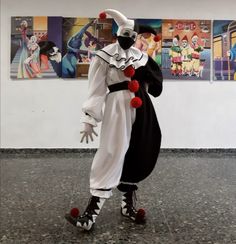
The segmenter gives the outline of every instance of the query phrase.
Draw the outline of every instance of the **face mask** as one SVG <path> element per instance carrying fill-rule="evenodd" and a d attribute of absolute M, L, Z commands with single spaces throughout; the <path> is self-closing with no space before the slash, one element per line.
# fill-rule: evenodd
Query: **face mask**
<path fill-rule="evenodd" d="M 135 42 L 132 38 L 128 37 L 118 36 L 118 42 L 122 49 L 126 50 L 130 48 Z"/>

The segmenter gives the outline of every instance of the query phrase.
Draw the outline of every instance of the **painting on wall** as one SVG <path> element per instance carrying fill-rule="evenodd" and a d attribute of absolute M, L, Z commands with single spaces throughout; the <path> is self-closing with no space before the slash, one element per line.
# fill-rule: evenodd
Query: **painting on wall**
<path fill-rule="evenodd" d="M 146 53 L 150 56 L 161 66 L 161 60 L 162 54 L 161 55 L 162 50 L 161 41 L 162 30 L 161 32 L 162 24 L 162 20 L 160 19 L 135 19 L 139 25 L 151 26 L 156 32 L 158 37 L 158 41 L 154 40 L 155 36 L 155 35 L 150 33 L 150 34 L 147 33 L 139 34 L 135 43 L 134 46 L 142 51 Z M 114 20 L 112 30 L 113 36 L 115 36 L 118 29 L 117 25 Z"/>
<path fill-rule="evenodd" d="M 37 17 L 27 16 L 11 17 L 11 66 L 10 70 L 11 74 L 11 78 L 16 79 L 50 78 L 56 78 L 61 76 L 61 60 L 62 38 L 62 17 L 53 17 L 41 16 Z"/>
<path fill-rule="evenodd" d="M 109 44 L 116 41 L 116 37 L 117 25 L 113 19 L 77 18 L 50 17 L 44 16 L 19 16 L 11 18 L 11 57 L 10 76 L 14 79 L 51 78 L 66 78 L 87 77 L 89 66 L 97 51 Z M 146 53 L 150 56 L 159 64 L 162 69 L 164 79 L 185 80 L 210 80 L 211 76 L 211 31 L 213 33 L 212 53 L 213 59 L 213 80 L 236 80 L 236 20 L 213 20 L 213 30 L 211 30 L 211 20 L 187 20 L 135 19 L 139 24 L 150 26 L 155 29 L 158 39 L 152 34 L 145 33 L 138 35 L 135 47 Z"/>
<path fill-rule="evenodd" d="M 109 44 L 113 42 L 112 31 L 112 19 L 104 19 L 104 20 L 92 18 L 63 18 L 63 32 L 62 71 L 62 77 L 65 78 L 88 77 L 88 73 L 89 65 L 95 55 L 96 51 L 97 51 Z"/>
<path fill-rule="evenodd" d="M 165 79 L 188 80 L 210 80 L 210 73 L 211 51 L 211 20 L 162 20 L 162 66 L 163 76 Z"/>
<path fill-rule="evenodd" d="M 236 20 L 214 20 L 213 25 L 213 80 L 236 80 Z"/>
<path fill-rule="evenodd" d="M 141 25 L 150 26 L 156 31 L 158 37 L 158 41 L 156 40 L 155 39 L 155 35 L 153 34 L 146 34 L 148 33 L 139 34 L 137 40 L 135 44 L 135 47 L 146 53 L 151 57 L 161 66 L 161 61 L 162 53 L 161 55 L 162 50 L 161 41 L 162 29 L 161 31 L 162 25 L 162 20 L 158 19 L 137 19 L 137 23 Z"/>

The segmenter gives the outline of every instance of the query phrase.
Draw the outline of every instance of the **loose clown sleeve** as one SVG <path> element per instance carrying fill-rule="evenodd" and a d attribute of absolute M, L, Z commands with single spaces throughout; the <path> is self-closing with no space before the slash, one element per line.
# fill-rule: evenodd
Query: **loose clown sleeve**
<path fill-rule="evenodd" d="M 156 62 L 151 58 L 149 56 L 149 59 L 147 65 L 147 74 L 146 72 L 148 83 L 149 83 L 148 92 L 150 94 L 155 97 L 157 97 L 162 93 L 163 85 L 163 76 L 160 68 Z"/>
<path fill-rule="evenodd" d="M 103 60 L 96 56 L 93 60 L 90 65 L 88 77 L 89 81 L 88 94 L 87 100 L 84 103 L 82 107 L 83 114 L 80 122 L 92 124 L 93 126 L 97 126 L 97 122 L 101 122 L 103 115 L 103 106 L 105 99 L 107 91 L 107 86 L 106 82 L 107 74 L 107 69 L 108 65 Z"/>

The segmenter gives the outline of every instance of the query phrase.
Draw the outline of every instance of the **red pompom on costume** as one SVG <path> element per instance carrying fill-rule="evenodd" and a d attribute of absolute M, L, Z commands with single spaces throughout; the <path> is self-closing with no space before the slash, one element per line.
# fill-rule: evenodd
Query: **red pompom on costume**
<path fill-rule="evenodd" d="M 139 89 L 139 84 L 137 80 L 131 80 L 128 84 L 128 89 L 132 92 L 137 92 Z"/>
<path fill-rule="evenodd" d="M 142 102 L 141 98 L 137 97 L 135 97 L 130 101 L 131 107 L 136 108 L 138 108 L 142 106 Z"/>
<path fill-rule="evenodd" d="M 157 35 L 153 38 L 155 42 L 159 42 L 161 39 L 162 38 L 158 35 Z"/>
<path fill-rule="evenodd" d="M 107 17 L 105 12 L 101 12 L 99 15 L 99 18 L 102 19 L 106 19 L 106 17 Z"/>
<path fill-rule="evenodd" d="M 79 215 L 79 209 L 77 208 L 72 208 L 70 211 L 70 215 L 75 218 L 77 218 Z"/>
<path fill-rule="evenodd" d="M 127 77 L 131 77 L 134 76 L 135 72 L 135 70 L 132 66 L 128 66 L 124 71 L 124 75 Z"/>

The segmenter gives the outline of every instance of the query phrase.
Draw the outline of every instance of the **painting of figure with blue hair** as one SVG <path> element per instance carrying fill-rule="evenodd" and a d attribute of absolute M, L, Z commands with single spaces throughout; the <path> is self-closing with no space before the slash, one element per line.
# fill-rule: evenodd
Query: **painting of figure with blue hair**
<path fill-rule="evenodd" d="M 71 78 L 87 76 L 88 74 L 88 68 L 90 63 L 95 55 L 95 53 L 99 50 L 112 42 L 112 30 L 111 32 L 112 24 L 112 19 L 102 20 L 97 20 L 93 18 L 63 18 L 63 47 L 62 70 L 62 78 Z"/>

